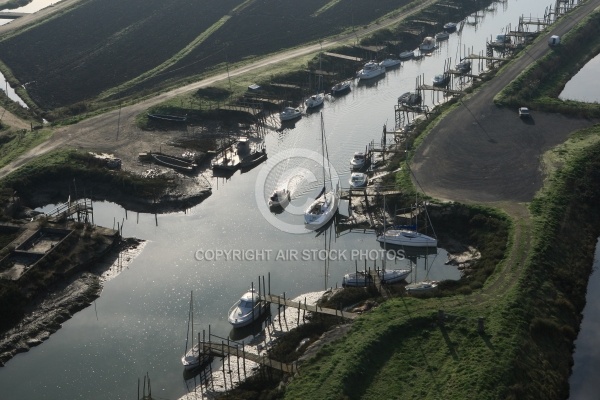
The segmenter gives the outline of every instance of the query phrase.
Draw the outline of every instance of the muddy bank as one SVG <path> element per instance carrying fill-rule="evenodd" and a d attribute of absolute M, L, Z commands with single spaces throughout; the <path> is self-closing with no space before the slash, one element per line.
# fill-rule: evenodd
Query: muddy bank
<path fill-rule="evenodd" d="M 161 176 L 167 180 L 168 184 L 163 187 L 161 192 L 157 192 L 155 197 L 140 196 L 136 189 L 128 190 L 114 185 L 89 181 L 77 180 L 77 197 L 88 197 L 95 201 L 108 201 L 119 204 L 124 208 L 133 212 L 154 213 L 164 213 L 183 210 L 196 206 L 213 193 L 209 182 L 202 175 L 194 176 L 186 176 L 167 169 L 156 167 L 147 169 L 150 176 Z M 75 190 L 73 184 L 73 179 L 64 179 L 36 185 L 36 190 L 25 198 L 26 203 L 32 208 L 65 202 L 68 198 L 75 199 Z M 154 179 L 149 177 L 145 179 Z"/>
<path fill-rule="evenodd" d="M 43 293 L 37 296 L 28 307 L 25 315 L 19 323 L 0 335 L 0 366 L 4 366 L 6 362 L 19 353 L 26 352 L 32 347 L 39 345 L 49 338 L 51 334 L 61 328 L 61 324 L 70 318 L 77 312 L 89 306 L 95 299 L 99 297 L 102 290 L 102 282 L 110 279 L 118 274 L 141 250 L 143 243 L 136 239 L 128 239 L 123 241 L 89 271 L 79 273 L 66 280 L 62 281 L 51 286 Z"/>

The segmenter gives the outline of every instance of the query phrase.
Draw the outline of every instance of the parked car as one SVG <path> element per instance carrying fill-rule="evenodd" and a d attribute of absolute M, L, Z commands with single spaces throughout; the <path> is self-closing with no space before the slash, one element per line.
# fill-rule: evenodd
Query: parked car
<path fill-rule="evenodd" d="M 530 117 L 530 110 L 526 107 L 520 107 L 518 111 L 520 119 L 521 118 L 526 118 Z"/>

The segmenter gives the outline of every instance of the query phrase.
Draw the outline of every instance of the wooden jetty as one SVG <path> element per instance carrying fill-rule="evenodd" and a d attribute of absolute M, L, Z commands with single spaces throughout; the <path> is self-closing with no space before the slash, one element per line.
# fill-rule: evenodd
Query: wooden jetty
<path fill-rule="evenodd" d="M 246 352 L 242 346 L 236 345 L 234 346 L 229 343 L 223 342 L 219 343 L 208 341 L 201 341 L 199 344 L 200 351 L 204 354 L 217 357 L 235 356 L 244 359 L 288 373 L 293 373 L 298 370 L 295 363 L 289 364 L 274 360 L 266 356 Z"/>
<path fill-rule="evenodd" d="M 218 108 L 219 111 L 232 112 L 236 112 L 245 113 L 249 114 L 254 117 L 258 116 L 262 111 L 260 108 L 246 106 L 236 105 L 224 105 Z"/>
<path fill-rule="evenodd" d="M 89 214 L 91 213 L 93 219 L 93 206 L 92 199 L 85 199 L 80 199 L 73 202 L 69 201 L 59 205 L 53 210 L 47 213 L 48 219 L 55 222 L 69 217 L 76 214 L 78 221 L 89 222 Z"/>
<path fill-rule="evenodd" d="M 265 295 L 261 295 L 260 299 L 264 301 L 282 306 L 294 308 L 301 310 L 329 315 L 338 316 L 349 319 L 355 319 L 359 314 L 349 312 L 345 312 L 341 310 L 327 308 L 321 307 L 317 305 L 308 305 L 299 301 L 292 301 L 281 296 L 275 295 L 267 294 Z"/>
<path fill-rule="evenodd" d="M 362 58 L 358 57 L 350 56 L 337 53 L 328 52 L 324 52 L 323 55 L 335 58 L 356 62 L 362 62 L 363 60 Z"/>

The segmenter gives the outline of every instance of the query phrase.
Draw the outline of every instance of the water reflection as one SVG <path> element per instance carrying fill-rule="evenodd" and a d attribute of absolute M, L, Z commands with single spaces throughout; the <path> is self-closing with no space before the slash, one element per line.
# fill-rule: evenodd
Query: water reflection
<path fill-rule="evenodd" d="M 600 81 L 598 78 L 598 72 L 600 69 L 600 54 L 587 63 L 578 73 L 567 82 L 564 89 L 559 96 L 560 99 L 565 100 L 572 100 L 586 102 L 600 102 Z"/>

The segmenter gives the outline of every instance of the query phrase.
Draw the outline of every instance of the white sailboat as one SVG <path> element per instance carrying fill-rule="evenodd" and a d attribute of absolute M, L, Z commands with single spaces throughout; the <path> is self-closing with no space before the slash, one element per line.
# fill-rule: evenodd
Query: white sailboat
<path fill-rule="evenodd" d="M 193 321 L 193 292 L 192 290 L 190 300 L 190 305 L 188 319 L 188 330 L 186 338 L 186 346 L 184 354 L 181 359 L 182 364 L 186 370 L 190 370 L 200 366 L 204 364 L 210 360 L 209 356 L 204 354 L 200 354 L 199 345 L 200 339 L 198 336 L 198 342 L 195 346 L 193 343 L 194 338 Z M 192 346 L 188 348 L 188 344 L 190 340 L 191 335 Z"/>
<path fill-rule="evenodd" d="M 339 190 L 339 183 L 336 183 L 336 189 L 331 188 L 328 192 L 326 188 L 326 181 L 325 160 L 327 151 L 325 134 L 324 129 L 324 122 L 322 112 L 321 114 L 321 129 L 322 149 L 323 159 L 322 163 L 323 171 L 323 187 L 320 193 L 313 202 L 309 205 L 304 214 L 305 225 L 308 229 L 315 230 L 324 226 L 336 213 L 338 208 L 340 195 Z M 329 179 L 332 187 L 331 176 L 330 175 Z"/>
<path fill-rule="evenodd" d="M 419 232 L 418 231 L 418 211 L 420 207 L 417 199 L 415 206 L 415 212 L 414 219 L 415 223 L 413 227 L 395 229 L 397 228 L 387 229 L 384 228 L 384 232 L 377 237 L 377 241 L 384 243 L 400 246 L 415 247 L 437 247 L 437 239 Z"/>
<path fill-rule="evenodd" d="M 383 261 L 383 267 L 379 274 L 382 284 L 394 284 L 405 280 L 406 277 L 409 276 L 413 269 L 386 269 L 386 259 L 384 256 Z M 384 202 L 384 228 L 386 224 L 386 199 L 385 195 L 383 196 Z M 383 242 L 384 251 L 387 255 L 387 249 L 386 242 Z"/>

